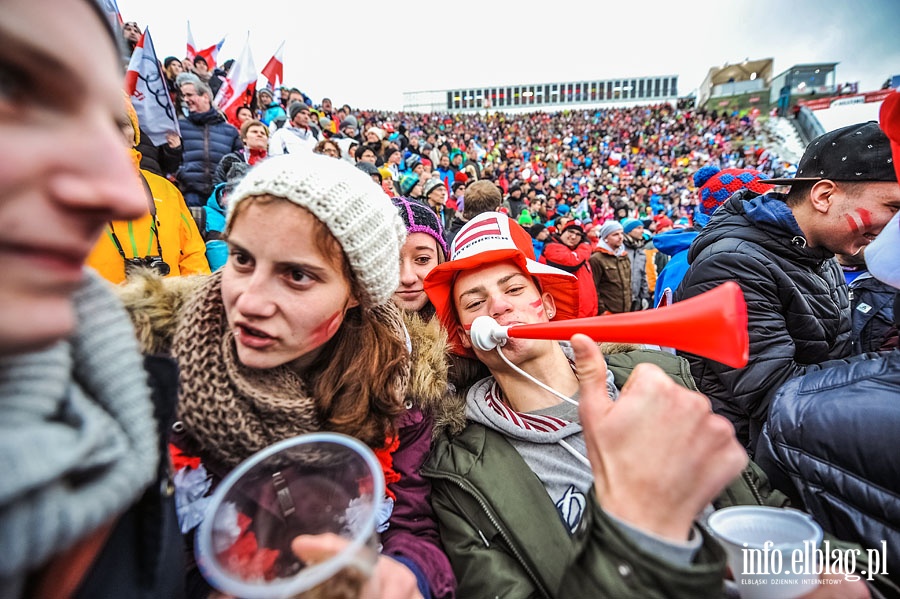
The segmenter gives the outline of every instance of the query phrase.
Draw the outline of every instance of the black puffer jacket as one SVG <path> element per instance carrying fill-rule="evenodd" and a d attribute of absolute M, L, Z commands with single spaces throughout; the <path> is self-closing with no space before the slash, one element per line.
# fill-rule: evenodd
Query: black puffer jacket
<path fill-rule="evenodd" d="M 210 195 L 213 185 L 213 176 L 216 168 L 224 155 L 241 150 L 243 146 L 238 130 L 226 121 L 220 113 L 213 108 L 203 113 L 192 113 L 186 118 L 179 121 L 183 144 L 183 165 L 178 174 L 178 181 L 182 192 L 199 194 L 204 200 Z"/>
<path fill-rule="evenodd" d="M 823 370 L 788 382 L 773 396 L 767 427 L 760 440 L 757 455 L 758 464 L 767 472 L 773 485 L 800 500 L 825 530 L 845 540 L 854 541 L 868 548 L 882 549 L 881 541 L 887 541 L 887 573 L 896 574 L 900 568 L 900 464 L 895 458 L 897 449 L 897 432 L 900 428 L 900 351 L 895 350 L 878 358 Z"/>
<path fill-rule="evenodd" d="M 777 193 L 759 197 L 751 192 L 740 192 L 726 201 L 691 245 L 688 256 L 689 268 L 674 296 L 678 302 L 709 290 L 727 281 L 736 281 L 742 288 L 747 305 L 750 348 L 749 362 L 743 369 L 735 369 L 712 360 L 686 354 L 700 391 L 710 397 L 715 411 L 729 418 L 735 426 L 738 438 L 752 452 L 767 414 L 770 394 L 789 379 L 804 374 L 825 361 L 847 357 L 851 351 L 848 289 L 841 269 L 831 252 L 824 248 L 809 248 L 790 210 Z"/>

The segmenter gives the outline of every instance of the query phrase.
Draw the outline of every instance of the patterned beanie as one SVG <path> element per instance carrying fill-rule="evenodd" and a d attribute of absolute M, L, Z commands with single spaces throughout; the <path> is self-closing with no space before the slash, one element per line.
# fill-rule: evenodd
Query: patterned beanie
<path fill-rule="evenodd" d="M 241 202 L 249 197 L 267 195 L 286 199 L 306 209 L 325 225 L 341 246 L 351 269 L 359 282 L 366 297 L 359 298 L 365 308 L 377 307 L 388 303 L 399 284 L 399 255 L 406 236 L 405 228 L 395 209 L 384 192 L 368 175 L 346 162 L 310 152 L 303 152 L 271 157 L 253 167 L 235 189 L 229 200 L 227 227 L 230 228 L 236 209 Z"/>
<path fill-rule="evenodd" d="M 716 209 L 735 193 L 742 189 L 748 189 L 759 194 L 764 194 L 772 190 L 775 186 L 759 182 L 767 178 L 760 172 L 753 169 L 731 169 L 720 170 L 714 166 L 704 166 L 693 175 L 694 185 L 699 189 L 700 203 L 694 221 L 701 227 L 706 225 Z"/>
<path fill-rule="evenodd" d="M 402 176 L 400 180 L 400 191 L 402 195 L 408 196 L 412 190 L 419 181 L 419 176 L 414 173 L 410 173 Z"/>
<path fill-rule="evenodd" d="M 438 246 L 443 252 L 445 257 L 449 256 L 448 247 L 443 237 L 444 232 L 435 212 L 427 206 L 417 201 L 399 197 L 393 197 L 391 199 L 405 225 L 407 234 L 418 233 L 424 233 L 434 238 Z"/>

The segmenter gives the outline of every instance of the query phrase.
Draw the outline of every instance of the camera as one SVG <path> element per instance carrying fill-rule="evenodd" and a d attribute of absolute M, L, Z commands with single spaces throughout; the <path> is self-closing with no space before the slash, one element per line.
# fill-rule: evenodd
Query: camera
<path fill-rule="evenodd" d="M 170 272 L 170 267 L 160 256 L 147 256 L 142 258 L 137 258 L 125 259 L 125 274 L 128 276 L 142 269 L 149 269 L 154 271 L 161 276 L 167 276 Z"/>

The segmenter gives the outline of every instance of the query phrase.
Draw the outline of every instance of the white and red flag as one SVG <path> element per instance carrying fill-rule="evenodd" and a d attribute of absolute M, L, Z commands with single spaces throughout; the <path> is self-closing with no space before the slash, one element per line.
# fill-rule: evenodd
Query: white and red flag
<path fill-rule="evenodd" d="M 267 79 L 268 83 L 268 88 L 274 90 L 283 82 L 283 56 L 284 40 L 261 71 L 261 75 Z"/>
<path fill-rule="evenodd" d="M 197 53 L 196 50 L 196 45 L 194 41 L 189 20 L 187 23 L 187 42 L 186 57 L 192 62 Z"/>
<path fill-rule="evenodd" d="M 198 56 L 203 57 L 207 62 L 210 72 L 217 66 L 217 57 L 220 50 L 224 43 L 225 39 L 223 38 L 217 43 L 209 47 L 198 50 L 194 41 L 189 21 L 187 22 L 187 58 L 192 61 Z"/>
<path fill-rule="evenodd" d="M 109 22 L 121 32 L 124 22 L 116 2 L 115 0 L 100 0 L 99 4 L 106 15 Z"/>
<path fill-rule="evenodd" d="M 148 26 L 142 35 L 132 54 L 125 78 L 125 91 L 130 96 L 136 112 L 141 130 L 149 137 L 153 144 L 158 146 L 167 143 L 166 135 L 170 133 L 180 134 L 177 119 L 176 111 L 168 91 L 167 84 L 155 52 Z"/>
<path fill-rule="evenodd" d="M 220 88 L 215 99 L 215 105 L 224 112 L 229 121 L 237 127 L 236 111 L 240 106 L 245 104 L 249 105 L 253 97 L 258 76 L 252 57 L 248 40 L 239 58 L 233 65 L 227 77 Z"/>

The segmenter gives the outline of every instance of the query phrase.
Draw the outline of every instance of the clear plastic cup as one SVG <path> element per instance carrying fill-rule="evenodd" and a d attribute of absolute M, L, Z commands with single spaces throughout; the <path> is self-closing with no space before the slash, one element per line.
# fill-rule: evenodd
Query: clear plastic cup
<path fill-rule="evenodd" d="M 347 577 L 368 578 L 377 559 L 376 520 L 385 489 L 382 469 L 374 453 L 358 440 L 337 433 L 315 433 L 284 440 L 251 456 L 224 478 L 213 494 L 195 540 L 195 553 L 201 573 L 212 586 L 224 593 L 245 599 L 274 599 L 295 597 L 326 582 L 340 572 Z M 330 559 L 314 564 L 303 563 L 291 550 L 291 543 L 298 535 L 336 534 L 348 541 L 347 545 Z"/>
<path fill-rule="evenodd" d="M 797 510 L 760 506 L 735 506 L 716 511 L 708 518 L 707 527 L 725 549 L 729 566 L 743 599 L 794 599 L 811 591 L 819 585 L 815 561 L 815 551 L 823 540 L 823 530 L 809 515 Z"/>

